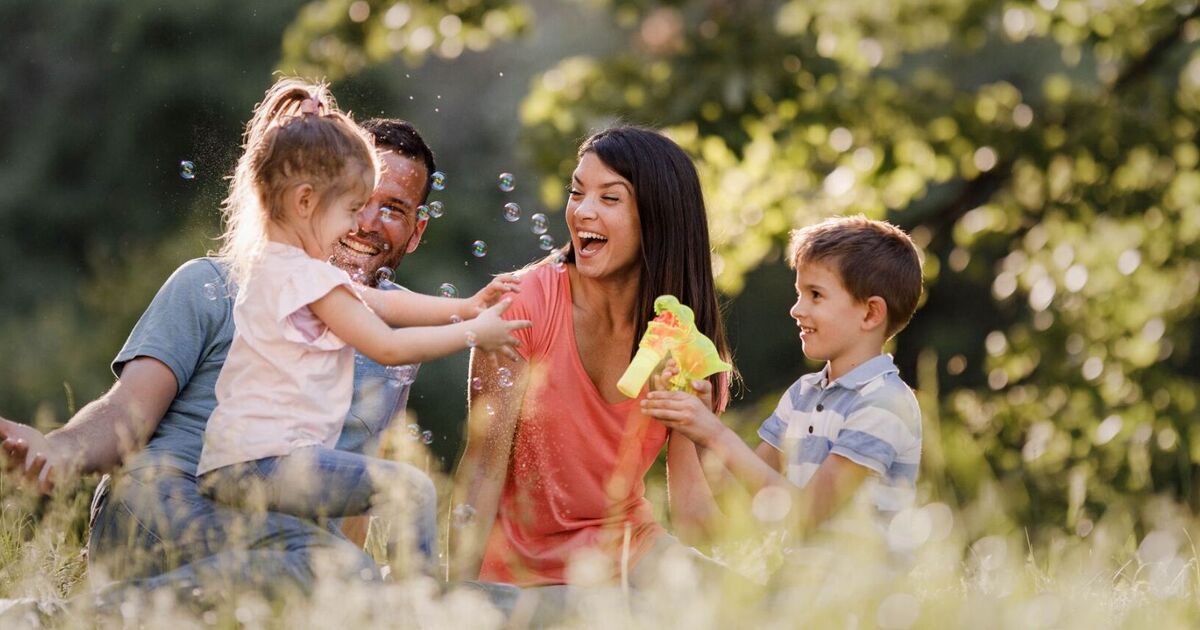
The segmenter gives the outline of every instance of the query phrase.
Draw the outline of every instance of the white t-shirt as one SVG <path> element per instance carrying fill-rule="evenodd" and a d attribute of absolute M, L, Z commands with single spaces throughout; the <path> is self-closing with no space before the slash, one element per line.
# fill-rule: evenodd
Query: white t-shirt
<path fill-rule="evenodd" d="M 334 447 L 352 399 L 354 351 L 317 318 L 307 306 L 342 284 L 355 291 L 349 274 L 325 262 L 314 259 L 299 248 L 271 241 L 237 296 L 233 311 L 235 330 L 230 351 L 216 383 L 217 406 L 207 424 L 197 475 L 228 465 L 287 454 L 301 447 L 320 445 Z"/>

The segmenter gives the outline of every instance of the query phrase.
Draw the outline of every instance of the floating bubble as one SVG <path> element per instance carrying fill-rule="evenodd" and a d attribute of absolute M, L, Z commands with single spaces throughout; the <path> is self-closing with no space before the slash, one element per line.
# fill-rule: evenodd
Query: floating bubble
<path fill-rule="evenodd" d="M 380 208 L 380 221 L 387 223 L 396 220 L 398 214 L 391 206 L 384 206 Z"/>
<path fill-rule="evenodd" d="M 538 235 L 545 234 L 548 230 L 548 220 L 545 214 L 541 213 L 536 213 L 530 217 L 531 223 L 531 229 L 533 233 Z"/>
<path fill-rule="evenodd" d="M 436 200 L 428 203 L 429 215 L 434 218 L 440 218 L 444 213 L 444 206 L 442 202 Z"/>
<path fill-rule="evenodd" d="M 194 180 L 196 173 L 194 162 L 185 160 L 180 162 L 180 177 L 186 180 Z"/>
<path fill-rule="evenodd" d="M 377 284 L 392 281 L 393 275 L 393 271 L 390 267 L 382 266 L 376 271 L 375 275 Z"/>
<path fill-rule="evenodd" d="M 462 528 L 471 524 L 474 520 L 476 511 L 471 505 L 465 504 L 459 504 L 452 510 L 452 526 L 456 528 Z"/>
<path fill-rule="evenodd" d="M 475 377 L 471 379 L 471 389 L 474 391 L 481 391 L 483 386 L 482 379 L 479 377 Z"/>
<path fill-rule="evenodd" d="M 475 240 L 472 245 L 472 253 L 476 258 L 481 258 L 487 255 L 487 243 L 481 240 Z"/>
<path fill-rule="evenodd" d="M 417 211 L 417 215 L 419 220 L 425 220 L 429 219 L 430 215 L 430 209 L 428 205 L 423 204 L 418 207 Z"/>
<path fill-rule="evenodd" d="M 559 252 L 552 261 L 552 265 L 555 271 L 560 273 L 566 270 L 565 263 L 566 265 L 566 255 Z"/>
<path fill-rule="evenodd" d="M 441 297 L 452 298 L 458 297 L 458 290 L 452 283 L 444 283 L 439 286 L 438 293 Z"/>
<path fill-rule="evenodd" d="M 512 192 L 515 188 L 515 179 L 513 173 L 503 172 L 498 177 L 498 186 L 501 191 L 506 192 Z"/>
<path fill-rule="evenodd" d="M 466 344 L 468 348 L 474 348 L 477 344 L 477 338 L 476 334 L 472 331 L 466 331 Z"/>
<path fill-rule="evenodd" d="M 445 174 L 439 171 L 435 171 L 431 176 L 431 188 L 437 191 L 441 191 L 445 189 L 446 178 Z"/>
<path fill-rule="evenodd" d="M 459 315 L 455 314 L 450 317 L 450 322 L 453 324 L 461 323 L 464 320 Z"/>
<path fill-rule="evenodd" d="M 426 445 L 433 444 L 434 438 L 432 431 L 426 430 L 421 433 L 421 442 Z"/>
<path fill-rule="evenodd" d="M 510 202 L 504 205 L 504 211 L 503 215 L 505 220 L 509 222 L 515 222 L 519 220 L 521 210 L 518 204 Z"/>
<path fill-rule="evenodd" d="M 506 388 L 510 387 L 514 384 L 513 377 L 511 370 L 502 366 L 497 372 L 497 383 L 502 387 Z"/>
<path fill-rule="evenodd" d="M 421 430 L 418 424 L 413 423 L 406 426 L 409 435 L 409 439 L 415 441 L 419 438 Z"/>
<path fill-rule="evenodd" d="M 203 285 L 202 291 L 205 298 L 211 301 L 216 300 L 220 295 L 219 289 L 216 283 L 210 282 Z"/>
<path fill-rule="evenodd" d="M 542 250 L 549 251 L 554 248 L 554 240 L 552 236 L 548 234 L 542 234 L 539 238 L 539 246 Z"/>

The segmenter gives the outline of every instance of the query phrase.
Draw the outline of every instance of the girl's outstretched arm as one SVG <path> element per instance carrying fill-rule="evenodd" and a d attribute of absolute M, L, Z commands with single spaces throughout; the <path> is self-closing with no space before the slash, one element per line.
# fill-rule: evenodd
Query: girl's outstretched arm
<path fill-rule="evenodd" d="M 467 320 L 475 317 L 485 309 L 497 303 L 508 293 L 518 291 L 518 281 L 512 274 L 504 274 L 494 278 L 482 289 L 470 298 L 452 298 L 433 296 L 407 291 L 387 291 L 364 287 L 359 289 L 364 301 L 388 324 L 394 326 L 434 326 L 458 320 Z"/>
<path fill-rule="evenodd" d="M 339 338 L 376 362 L 386 365 L 399 365 L 426 361 L 448 355 L 470 347 L 515 354 L 512 348 L 519 342 L 510 332 L 531 326 L 531 322 L 502 320 L 501 316 L 511 302 L 503 301 L 482 312 L 476 318 L 458 323 L 435 326 L 422 326 L 392 329 L 365 305 L 345 286 L 339 286 L 309 305 L 310 309 Z"/>

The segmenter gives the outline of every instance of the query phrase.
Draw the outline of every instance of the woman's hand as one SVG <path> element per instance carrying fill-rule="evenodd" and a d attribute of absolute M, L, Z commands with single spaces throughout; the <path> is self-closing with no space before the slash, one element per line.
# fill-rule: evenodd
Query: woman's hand
<path fill-rule="evenodd" d="M 657 389 L 648 393 L 647 398 L 641 401 L 642 412 L 656 419 L 673 431 L 677 431 L 699 446 L 705 448 L 710 448 L 727 428 L 710 409 L 712 397 L 712 385 L 706 380 L 698 379 L 689 383 L 695 394 L 679 391 L 664 391 Z M 670 364 L 659 377 L 669 377 Z M 667 382 L 668 378 L 663 378 L 655 386 Z"/>

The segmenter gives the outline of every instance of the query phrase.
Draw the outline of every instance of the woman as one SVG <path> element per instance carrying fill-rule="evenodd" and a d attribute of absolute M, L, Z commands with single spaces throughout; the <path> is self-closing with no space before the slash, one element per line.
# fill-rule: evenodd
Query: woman
<path fill-rule="evenodd" d="M 621 127 L 600 132 L 582 143 L 565 213 L 572 241 L 563 252 L 532 266 L 521 274 L 521 290 L 506 317 L 533 320 L 533 328 L 517 332 L 523 361 L 472 359 L 471 430 L 457 477 L 452 539 L 456 577 L 532 586 L 568 583 L 567 566 L 579 556 L 595 559 L 610 578 L 627 579 L 636 586 L 639 562 L 649 553 L 658 554 L 679 543 L 655 522 L 642 478 L 666 443 L 671 518 L 684 540 L 694 539 L 716 508 L 693 444 L 640 413 L 638 399 L 627 399 L 615 388 L 653 314 L 653 300 L 670 293 L 695 310 L 697 327 L 714 341 L 723 359 L 730 358 L 712 275 L 706 214 L 697 174 L 688 156 L 668 138 L 648 129 Z M 725 374 L 713 377 L 715 408 L 724 409 L 730 382 Z"/>

